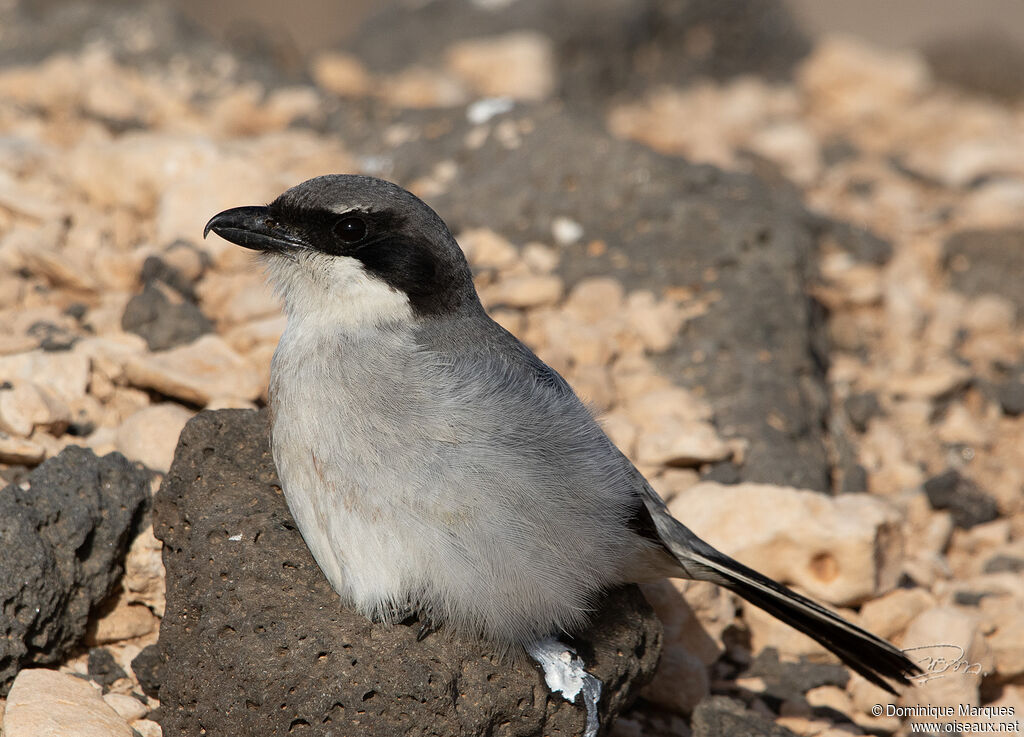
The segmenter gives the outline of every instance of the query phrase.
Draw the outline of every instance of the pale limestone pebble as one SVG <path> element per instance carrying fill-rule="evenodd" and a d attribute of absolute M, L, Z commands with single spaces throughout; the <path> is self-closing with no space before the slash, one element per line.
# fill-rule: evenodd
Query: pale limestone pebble
<path fill-rule="evenodd" d="M 554 52 L 551 40 L 542 34 L 531 31 L 518 31 L 502 35 L 461 41 L 451 44 L 445 54 L 445 66 L 450 73 L 459 79 L 476 94 L 487 97 L 505 97 L 527 101 L 540 101 L 550 96 L 554 89 L 556 81 Z"/>
<path fill-rule="evenodd" d="M 679 330 L 689 316 L 674 302 L 670 300 L 657 300 L 652 292 L 641 290 L 630 293 L 626 301 L 626 320 L 630 333 L 639 337 L 645 349 L 650 352 L 660 353 L 669 349 L 675 341 Z"/>
<path fill-rule="evenodd" d="M 108 603 L 98 619 L 92 622 L 85 638 L 85 643 L 91 647 L 144 637 L 156 633 L 160 623 L 159 619 L 147 605 L 129 603 L 132 595 L 122 589 L 113 602 Z"/>
<path fill-rule="evenodd" d="M 792 87 L 771 86 L 753 77 L 743 77 L 726 84 L 704 82 L 688 86 L 684 89 L 660 88 L 650 93 L 639 103 L 621 105 L 612 109 L 608 117 L 608 125 L 614 135 L 641 141 L 662 152 L 682 154 L 699 163 L 710 163 L 726 169 L 737 169 L 736 151 L 747 143 L 755 132 L 771 122 L 794 118 L 800 103 Z"/>
<path fill-rule="evenodd" d="M 450 72 L 414 65 L 380 79 L 378 89 L 383 100 L 396 107 L 417 109 L 461 106 L 469 102 L 470 96 L 464 82 Z"/>
<path fill-rule="evenodd" d="M 953 529 L 947 554 L 950 565 L 957 578 L 972 578 L 981 574 L 984 566 L 990 559 L 999 554 L 1006 555 L 1014 555 L 1014 547 L 1011 541 L 1013 532 L 1010 519 L 1001 518 L 985 523 L 979 524 L 967 529 Z M 1024 559 L 1024 545 L 1017 551 Z"/>
<path fill-rule="evenodd" d="M 1019 226 L 1021 217 L 1020 213 L 1024 210 L 1024 181 L 1018 178 L 1012 179 L 1000 179 L 986 183 L 970 191 L 960 204 L 957 221 L 963 226 L 973 228 L 1002 228 Z"/>
<path fill-rule="evenodd" d="M 570 320 L 562 323 L 566 329 L 549 333 L 549 342 L 559 341 L 563 344 L 573 365 L 579 367 L 593 366 L 603 368 L 609 365 L 617 351 L 617 345 L 613 335 L 607 332 L 608 323 L 575 324 Z"/>
<path fill-rule="evenodd" d="M 810 689 L 805 694 L 806 702 L 812 707 L 829 708 L 848 716 L 853 710 L 853 704 L 846 691 L 836 686 L 826 685 Z"/>
<path fill-rule="evenodd" d="M 284 130 L 295 120 L 305 118 L 314 120 L 319 116 L 321 101 L 314 88 L 303 86 L 286 87 L 267 93 L 263 86 L 256 82 L 238 85 L 229 92 L 216 98 L 206 114 L 205 124 L 208 130 L 225 137 L 242 137 L 255 136 Z"/>
<path fill-rule="evenodd" d="M 986 596 L 979 602 L 984 630 L 985 642 L 991 654 L 994 669 L 1002 681 L 1014 681 L 1024 675 L 1024 618 L 1019 614 L 1024 608 L 1024 594 L 1015 596 Z"/>
<path fill-rule="evenodd" d="M 803 715 L 788 715 L 784 713 L 774 719 L 775 724 L 801 737 L 818 737 L 826 732 L 832 724 L 822 719 L 813 719 Z M 780 708 L 784 711 L 786 706 L 792 702 L 784 702 Z"/>
<path fill-rule="evenodd" d="M 579 397 L 591 408 L 592 412 L 603 412 L 609 410 L 614 404 L 616 399 L 609 371 L 604 365 L 593 363 L 574 366 L 570 373 L 565 377 Z"/>
<path fill-rule="evenodd" d="M 116 289 L 99 293 L 97 303 L 92 304 L 83 322 L 83 326 L 91 333 L 104 338 L 120 338 L 124 333 L 122 326 L 122 320 L 127 304 L 134 295 L 134 291 Z"/>
<path fill-rule="evenodd" d="M 804 186 L 810 185 L 819 177 L 822 167 L 820 144 L 814 132 L 806 123 L 796 120 L 775 121 L 754 132 L 747 143 L 750 150 L 777 164 L 785 175 L 797 184 Z"/>
<path fill-rule="evenodd" d="M 624 305 L 625 293 L 621 282 L 609 277 L 591 277 L 580 281 L 569 292 L 562 307 L 565 313 L 585 324 L 590 323 L 597 324 L 603 321 L 619 319 Z"/>
<path fill-rule="evenodd" d="M 869 490 L 874 494 L 890 494 L 903 490 L 918 487 L 926 480 L 926 474 L 912 455 L 905 438 L 891 422 L 873 421 L 869 425 L 865 434 L 862 438 L 858 454 L 861 465 L 869 472 Z"/>
<path fill-rule="evenodd" d="M 149 406 L 151 402 L 149 394 L 142 390 L 126 386 L 114 386 L 108 395 L 104 397 L 103 402 L 106 411 L 101 421 L 102 427 L 114 429 L 119 428 L 122 423 L 132 416 Z M 114 439 L 115 445 L 117 441 L 116 433 Z"/>
<path fill-rule="evenodd" d="M 911 660 L 920 665 L 925 674 L 908 698 L 910 703 L 955 707 L 959 704 L 979 705 L 979 689 L 981 678 L 977 671 L 991 671 L 991 656 L 980 632 L 978 615 L 957 606 L 939 606 L 924 611 L 911 621 L 902 639 L 901 646 Z"/>
<path fill-rule="evenodd" d="M 703 482 L 677 496 L 669 506 L 677 518 L 686 520 L 688 527 L 711 544 L 774 579 L 795 584 L 807 590 L 815 598 L 840 605 L 858 603 L 894 587 L 904 557 L 899 514 L 893 506 L 880 499 L 865 495 L 826 496 L 817 492 L 764 484 L 746 483 L 729 486 Z M 807 519 L 815 519 L 815 524 L 808 528 Z"/>
<path fill-rule="evenodd" d="M 43 461 L 46 456 L 46 449 L 36 441 L 9 435 L 0 429 L 0 462 L 4 463 L 34 466 Z"/>
<path fill-rule="evenodd" d="M 663 389 L 673 386 L 668 379 L 659 374 L 651 361 L 643 355 L 632 353 L 627 353 L 619 355 L 612 365 L 612 376 L 620 401 L 628 402 L 635 398 L 656 390 Z"/>
<path fill-rule="evenodd" d="M 197 291 L 201 306 L 204 312 L 215 317 L 219 329 L 223 331 L 237 325 L 269 317 L 280 315 L 282 308 L 280 300 L 273 292 L 264 275 L 254 271 L 244 271 L 233 273 L 223 273 L 211 272 L 198 284 Z"/>
<path fill-rule="evenodd" d="M 214 397 L 205 405 L 204 409 L 209 410 L 236 409 L 254 410 L 258 409 L 258 405 L 251 401 L 229 396 Z"/>
<path fill-rule="evenodd" d="M 66 403 L 47 389 L 31 382 L 18 381 L 6 389 L 0 388 L 0 429 L 17 436 L 28 437 L 38 428 L 60 435 L 71 421 L 71 411 Z"/>
<path fill-rule="evenodd" d="M 259 346 L 271 345 L 276 346 L 287 325 L 287 317 L 281 313 L 271 316 L 245 322 L 230 329 L 225 333 L 224 337 L 231 347 L 243 354 L 245 354 Z"/>
<path fill-rule="evenodd" d="M 162 729 L 158 722 L 148 719 L 140 719 L 131 723 L 131 727 L 142 737 L 162 737 Z"/>
<path fill-rule="evenodd" d="M 89 384 L 91 363 L 89 357 L 79 350 L 63 351 L 53 351 L 33 350 L 28 352 L 5 356 L 0 356 L 0 381 L 16 381 L 33 382 L 46 388 L 54 396 L 64 402 L 74 402 L 85 395 Z"/>
<path fill-rule="evenodd" d="M 185 241 L 175 241 L 169 245 L 158 254 L 161 260 L 166 264 L 176 270 L 187 280 L 191 282 L 197 281 L 205 272 L 207 265 L 203 252 L 198 248 Z"/>
<path fill-rule="evenodd" d="M 711 423 L 698 420 L 682 420 L 672 416 L 661 416 L 641 425 L 636 443 L 636 456 L 638 463 L 689 467 L 726 460 L 732 456 L 732 446 L 721 438 Z"/>
<path fill-rule="evenodd" d="M 124 719 L 102 699 L 100 690 L 90 682 L 66 673 L 43 669 L 25 669 L 18 673 L 8 695 L 3 724 L 4 737 L 132 737 L 132 729 Z"/>
<path fill-rule="evenodd" d="M 145 716 L 149 711 L 149 707 L 137 699 L 127 694 L 115 693 L 108 693 L 103 696 L 103 700 L 121 716 L 126 721 L 131 723 Z"/>
<path fill-rule="evenodd" d="M 653 388 L 648 391 L 622 399 L 621 407 L 642 427 L 654 424 L 667 417 L 683 421 L 710 421 L 713 416 L 713 411 L 709 403 L 689 390 L 682 387 L 668 385 Z"/>
<path fill-rule="evenodd" d="M 126 418 L 117 430 L 117 449 L 130 460 L 141 462 L 152 470 L 164 473 L 169 469 L 181 430 L 194 413 L 175 403 L 166 402 L 146 407 Z"/>
<path fill-rule="evenodd" d="M 147 244 L 123 252 L 112 248 L 101 248 L 92 255 L 91 269 L 95 275 L 96 291 L 111 290 L 134 294 L 138 289 L 143 265 L 147 258 L 158 254 L 157 248 Z"/>
<path fill-rule="evenodd" d="M 865 602 L 860 611 L 860 622 L 863 627 L 874 634 L 888 640 L 898 639 L 912 620 L 922 612 L 936 605 L 936 598 L 927 591 L 921 588 L 906 589 L 898 588 L 879 597 Z"/>
<path fill-rule="evenodd" d="M 516 308 L 529 308 L 555 304 L 562 296 L 564 285 L 560 277 L 553 275 L 530 275 L 503 279 L 485 289 L 480 298 L 487 305 L 500 305 Z"/>
<path fill-rule="evenodd" d="M 370 73 L 358 58 L 349 54 L 333 51 L 329 51 L 316 54 L 310 66 L 312 76 L 317 85 L 328 92 L 344 97 L 360 97 L 369 95 L 374 89 L 375 83 Z"/>
<path fill-rule="evenodd" d="M 652 681 L 641 690 L 640 696 L 653 704 L 670 711 L 682 714 L 690 714 L 701 700 L 710 694 L 710 681 L 707 666 L 680 644 L 676 643 L 665 643 Z"/>
<path fill-rule="evenodd" d="M 164 617 L 165 600 L 164 595 L 165 579 L 164 562 L 162 556 L 164 545 L 153 533 L 153 525 L 149 525 L 135 536 L 125 558 L 125 573 L 123 583 L 128 604 L 142 604 L 148 607 L 159 617 Z"/>
<path fill-rule="evenodd" d="M 212 216 L 225 209 L 252 204 L 269 202 L 295 182 L 286 181 L 280 172 L 270 172 L 261 159 L 243 159 L 242 154 L 224 155 L 216 151 L 209 153 L 209 157 L 184 170 L 180 175 L 165 181 L 161 190 L 155 220 L 157 242 L 169 243 L 180 239 L 195 243 L 211 257 L 215 266 L 222 269 L 249 268 L 253 258 L 252 252 L 222 239 L 214 233 L 201 242 L 204 226 Z"/>
<path fill-rule="evenodd" d="M 220 157 L 215 143 L 198 137 L 141 131 L 132 131 L 105 141 L 84 141 L 66 151 L 64 163 L 67 181 L 81 193 L 94 208 L 129 208 L 139 217 L 148 218 L 154 215 L 164 187 L 174 186 L 178 179 L 197 169 L 213 168 Z M 175 238 L 158 238 L 162 242 L 171 242 Z"/>
<path fill-rule="evenodd" d="M 703 665 L 710 666 L 722 655 L 726 648 L 722 638 L 725 630 L 734 624 L 737 612 L 735 595 L 712 583 L 680 579 L 663 579 L 657 582 L 641 584 L 641 588 L 646 598 L 663 624 L 665 642 L 678 644 L 694 655 Z"/>
<path fill-rule="evenodd" d="M 28 180 L 15 178 L 9 171 L 0 170 L 0 208 L 8 210 L 20 216 L 40 222 L 56 222 L 64 220 L 68 213 L 67 208 L 60 199 L 59 192 L 52 188 L 41 186 L 40 179 Z"/>
<path fill-rule="evenodd" d="M 1024 348 L 1024 338 L 1017 327 L 1016 306 L 1004 297 L 989 294 L 967 301 L 957 323 L 966 333 L 957 349 L 965 358 L 969 359 L 977 370 L 987 373 L 994 364 L 1012 365 L 1018 361 Z"/>
<path fill-rule="evenodd" d="M 263 387 L 259 368 L 233 350 L 223 339 L 215 335 L 204 335 L 192 343 L 166 351 L 130 357 L 125 366 L 125 376 L 134 386 L 154 389 L 172 397 L 203 405 L 215 396 L 231 396 L 253 400 L 261 395 Z"/>
<path fill-rule="evenodd" d="M 86 437 L 82 439 L 82 444 L 86 447 L 90 448 L 96 455 L 101 456 L 117 451 L 117 426 L 100 427 Z"/>
<path fill-rule="evenodd" d="M 876 127 L 899 124 L 901 116 L 892 116 L 890 111 L 908 109 L 930 90 L 932 84 L 927 65 L 919 54 L 903 51 L 881 51 L 861 41 L 845 37 L 827 37 L 817 44 L 798 69 L 797 82 L 810 115 L 833 130 L 842 131 L 859 127 L 868 129 L 857 138 L 869 138 Z"/>
<path fill-rule="evenodd" d="M 34 249 L 53 251 L 59 249 L 65 235 L 66 228 L 62 222 L 49 221 L 42 223 L 17 223 L 5 232 L 0 240 L 0 265 L 12 273 L 29 267 L 24 257 Z"/>
<path fill-rule="evenodd" d="M 0 311 L 0 339 L 4 339 L 0 346 L 0 354 L 26 353 L 39 346 L 40 337 L 33 334 L 32 327 L 38 323 L 46 323 L 54 325 L 57 329 L 72 333 L 77 331 L 74 320 L 67 315 L 55 304 L 46 304 L 34 307 L 24 305 L 16 305 Z M 53 294 L 47 294 L 45 299 L 52 300 Z M 6 378 L 0 375 L 0 382 Z"/>
<path fill-rule="evenodd" d="M 978 137 L 953 143 L 944 153 L 943 161 L 936 167 L 927 167 L 933 158 L 924 159 L 926 171 L 933 172 L 951 187 L 967 187 L 973 182 L 989 177 L 1024 174 L 1024 152 L 1020 149 L 1024 139 L 1024 128 L 1019 127 L 1015 134 L 1002 133 L 983 137 Z"/>
<path fill-rule="evenodd" d="M 977 416 L 962 402 L 956 402 L 949 407 L 936 430 L 937 437 L 943 442 L 951 445 L 958 444 L 978 449 L 988 446 L 994 435 L 1001 413 L 999 406 L 994 403 L 988 403 L 982 407 L 982 417 Z"/>
<path fill-rule="evenodd" d="M 531 273 L 540 274 L 548 274 L 554 271 L 560 263 L 560 256 L 557 250 L 545 244 L 537 242 L 529 242 L 523 246 L 521 253 L 522 261 Z"/>
<path fill-rule="evenodd" d="M 458 241 L 471 265 L 475 268 L 494 269 L 504 269 L 510 267 L 519 260 L 519 250 L 508 240 L 494 231 L 486 228 L 474 228 L 459 232 Z"/>
<path fill-rule="evenodd" d="M 19 305 L 24 301 L 25 293 L 28 287 L 28 280 L 15 273 L 11 273 L 4 269 L 0 271 L 0 311 L 6 312 L 10 308 Z"/>

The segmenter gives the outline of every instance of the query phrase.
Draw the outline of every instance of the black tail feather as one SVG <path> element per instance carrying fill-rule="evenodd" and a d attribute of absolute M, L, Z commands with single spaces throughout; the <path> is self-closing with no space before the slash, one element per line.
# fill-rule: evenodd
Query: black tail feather
<path fill-rule="evenodd" d="M 911 683 L 910 678 L 921 673 L 920 668 L 895 646 L 840 617 L 822 606 L 704 544 L 705 550 L 691 552 L 682 562 L 688 571 L 693 572 L 694 564 L 712 574 L 707 577 L 732 591 L 744 599 L 812 638 L 837 656 L 841 661 L 873 683 L 893 694 L 897 694 L 886 678 L 905 685 Z"/>

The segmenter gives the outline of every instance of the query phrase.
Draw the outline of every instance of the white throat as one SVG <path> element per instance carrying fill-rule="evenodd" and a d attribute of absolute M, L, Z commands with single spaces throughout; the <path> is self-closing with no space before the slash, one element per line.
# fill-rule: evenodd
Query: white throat
<path fill-rule="evenodd" d="M 324 328 L 347 331 L 356 331 L 388 325 L 411 323 L 413 318 L 411 306 L 406 295 L 368 272 L 358 260 L 343 256 L 331 256 L 311 251 L 299 251 L 292 255 L 271 254 L 263 258 L 270 281 L 282 299 L 290 322 L 299 321 L 308 324 L 321 324 Z"/>

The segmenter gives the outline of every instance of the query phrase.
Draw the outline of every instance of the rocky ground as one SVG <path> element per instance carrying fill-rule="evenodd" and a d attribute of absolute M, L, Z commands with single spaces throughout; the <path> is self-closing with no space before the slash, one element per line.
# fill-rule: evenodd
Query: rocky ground
<path fill-rule="evenodd" d="M 394 178 L 427 200 L 452 225 L 473 266 L 482 299 L 495 317 L 565 375 L 680 518 L 712 543 L 904 647 L 952 645 L 964 650 L 953 668 L 895 699 L 839 666 L 817 645 L 711 585 L 676 582 L 644 588 L 665 630 L 658 672 L 614 727 L 615 735 L 719 734 L 905 735 L 908 719 L 871 713 L 875 704 L 1011 706 L 1014 717 L 960 717 L 962 722 L 1014 721 L 1024 713 L 1024 461 L 1024 336 L 1019 327 L 1024 303 L 1024 113 L 1019 90 L 988 98 L 945 82 L 921 57 L 836 38 L 808 44 L 771 3 L 751 19 L 696 2 L 676 14 L 669 2 L 569 4 L 556 21 L 526 0 L 498 10 L 451 0 L 383 21 L 371 18 L 348 48 L 320 54 L 296 72 L 201 39 L 160 8 L 64 11 L 50 19 L 23 12 L 1 31 L 0 146 L 0 477 L 1 695 L 6 696 L 3 735 L 196 733 L 203 724 L 201 695 L 222 685 L 178 619 L 160 619 L 187 606 L 192 562 L 217 540 L 160 528 L 179 495 L 151 496 L 168 473 L 183 425 L 201 409 L 256 409 L 264 405 L 270 357 L 283 326 L 279 306 L 247 252 L 201 232 L 206 219 L 223 208 L 269 201 L 290 185 L 326 172 L 361 172 Z M 247 724 L 260 724 L 261 703 L 241 700 Z M 930 666 L 958 650 L 917 650 Z M 403 48 L 416 63 L 396 64 L 385 48 Z M 261 644 L 232 644 L 241 663 Z M 247 605 L 223 610 L 225 628 Z M 186 596 L 170 607 L 164 591 Z"/>

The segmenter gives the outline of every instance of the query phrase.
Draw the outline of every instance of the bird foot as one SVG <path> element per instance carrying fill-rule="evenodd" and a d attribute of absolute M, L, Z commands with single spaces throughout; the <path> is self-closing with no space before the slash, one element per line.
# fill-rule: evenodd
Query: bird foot
<path fill-rule="evenodd" d="M 602 687 L 601 681 L 585 670 L 583 662 L 572 648 L 552 637 L 548 637 L 537 641 L 527 646 L 528 653 L 541 667 L 544 673 L 546 683 L 551 691 L 560 693 L 569 702 L 574 704 L 580 696 L 587 713 L 586 725 L 582 737 L 596 737 L 600 726 L 598 710 Z"/>

